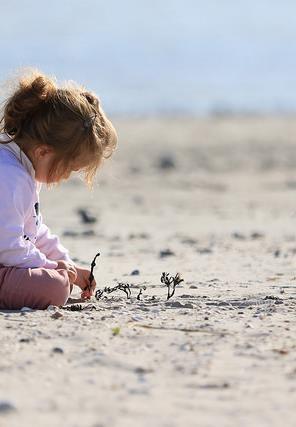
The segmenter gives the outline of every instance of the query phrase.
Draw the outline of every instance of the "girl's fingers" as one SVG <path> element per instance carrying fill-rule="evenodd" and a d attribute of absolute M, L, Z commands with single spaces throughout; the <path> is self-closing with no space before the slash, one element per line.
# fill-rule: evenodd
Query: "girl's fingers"
<path fill-rule="evenodd" d="M 69 265 L 68 271 L 74 276 L 74 280 L 78 279 L 77 278 L 77 271 L 75 267 L 73 265 Z"/>
<path fill-rule="evenodd" d="M 84 299 L 90 299 L 94 292 L 96 286 L 96 282 L 93 280 L 91 284 L 91 286 L 89 286 L 89 282 L 87 283 L 82 291 L 81 296 Z"/>
<path fill-rule="evenodd" d="M 89 288 L 93 291 L 96 287 L 96 283 L 95 280 L 93 280 L 91 286 L 91 288 Z"/>
<path fill-rule="evenodd" d="M 75 273 L 71 271 L 66 272 L 68 273 L 68 276 L 71 283 L 74 283 L 76 279 L 77 276 L 76 273 Z"/>
<path fill-rule="evenodd" d="M 89 290 L 85 290 L 81 293 L 81 297 L 84 299 L 90 299 L 90 298 L 92 295 L 90 291 Z"/>

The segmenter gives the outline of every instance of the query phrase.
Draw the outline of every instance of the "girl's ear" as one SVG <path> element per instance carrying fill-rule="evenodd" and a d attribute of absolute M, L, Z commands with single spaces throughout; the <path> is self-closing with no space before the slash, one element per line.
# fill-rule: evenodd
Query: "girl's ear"
<path fill-rule="evenodd" d="M 53 155 L 54 152 L 53 147 L 52 147 L 48 145 L 42 144 L 44 145 L 40 145 L 35 148 L 34 153 L 35 158 L 40 159 L 44 158 L 45 157 Z"/>

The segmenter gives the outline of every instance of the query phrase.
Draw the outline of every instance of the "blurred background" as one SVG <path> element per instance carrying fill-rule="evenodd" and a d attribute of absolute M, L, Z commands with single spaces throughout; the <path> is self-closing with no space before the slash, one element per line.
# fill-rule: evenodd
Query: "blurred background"
<path fill-rule="evenodd" d="M 69 250 L 73 260 L 88 267 L 96 252 L 102 253 L 94 273 L 99 288 L 126 281 L 134 287 L 147 286 L 146 295 L 166 295 L 160 280 L 161 272 L 180 273 L 185 281 L 178 286 L 173 304 L 159 306 L 157 301 L 134 312 L 135 305 L 122 301 L 102 310 L 100 301 L 96 326 L 81 313 L 51 328 L 65 352 L 56 359 L 40 352 L 39 339 L 45 339 L 51 345 L 43 322 L 28 323 L 35 357 L 39 360 L 37 377 L 32 355 L 21 362 L 3 356 L 2 372 L 10 362 L 14 381 L 6 380 L 8 390 L 14 387 L 13 400 L 23 389 L 23 404 L 17 400 L 15 417 L 21 419 L 16 425 L 31 426 L 29 406 L 38 410 L 42 426 L 69 425 L 92 426 L 145 425 L 166 426 L 199 425 L 243 425 L 276 425 L 277 415 L 283 419 L 285 405 L 290 405 L 289 419 L 295 419 L 295 328 L 290 312 L 295 313 L 295 268 L 296 246 L 295 228 L 296 152 L 295 146 L 296 124 L 296 0 L 46 0 L 0 0 L 0 80 L 4 81 L 20 68 L 32 66 L 57 77 L 59 81 L 75 80 L 98 94 L 119 135 L 118 149 L 98 173 L 98 184 L 89 192 L 77 176 L 50 191 L 41 191 L 41 209 L 45 222 Z M 190 325 L 226 331 L 226 335 L 195 334 L 194 340 L 187 334 L 174 336 L 164 353 L 165 334 L 153 341 L 151 330 L 144 335 L 124 326 L 132 319 L 143 323 Z M 22 346 L 31 345 L 16 336 L 3 341 L 20 351 L 7 351 L 23 358 Z M 120 337 L 101 339 L 101 332 L 122 323 Z M 129 365 L 129 360 L 141 368 L 136 380 Z M 23 332 L 24 320 L 16 326 Z M 67 324 L 73 326 L 73 333 L 68 333 Z M 110 363 L 103 354 L 113 356 Z M 214 416 L 216 422 L 204 422 Z"/>
<path fill-rule="evenodd" d="M 205 115 L 213 113 L 286 113 L 296 110 L 296 72 L 296 28 L 295 23 L 296 5 L 293 0 L 247 0 L 162 0 L 138 1 L 134 0 L 118 1 L 84 0 L 47 1 L 27 0 L 20 2 L 16 0 L 5 1 L 1 0 L 0 57 L 0 79 L 4 79 L 18 68 L 30 65 L 57 76 L 60 80 L 71 79 L 82 83 L 96 91 L 102 99 L 107 111 L 114 115 Z"/>

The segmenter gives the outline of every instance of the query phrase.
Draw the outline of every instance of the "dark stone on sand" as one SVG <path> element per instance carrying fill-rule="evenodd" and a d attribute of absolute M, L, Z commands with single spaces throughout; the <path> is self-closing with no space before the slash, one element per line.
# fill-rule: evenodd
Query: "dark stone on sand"
<path fill-rule="evenodd" d="M 182 244 L 193 245 L 198 243 L 198 240 L 193 238 L 183 238 L 181 241 Z"/>
<path fill-rule="evenodd" d="M 233 234 L 232 232 L 232 237 L 239 240 L 244 240 L 246 239 L 245 235 L 242 235 L 244 234 L 238 232 L 234 232 Z"/>
<path fill-rule="evenodd" d="M 172 156 L 167 155 L 165 155 L 161 157 L 160 156 L 158 164 L 158 168 L 162 170 L 171 170 L 175 168 L 176 166 L 175 161 Z"/>
<path fill-rule="evenodd" d="M 139 273 L 141 272 L 137 269 L 136 269 L 132 271 L 131 274 L 133 276 L 141 274 Z"/>
<path fill-rule="evenodd" d="M 0 400 L 0 414 L 3 414 L 15 411 L 16 409 L 14 405 L 11 402 L 3 400 Z"/>
<path fill-rule="evenodd" d="M 79 208 L 77 211 L 77 212 L 80 217 L 81 221 L 85 224 L 89 224 L 97 222 L 97 218 L 88 211 L 87 209 L 83 208 Z"/>
<path fill-rule="evenodd" d="M 153 372 L 153 370 L 151 369 L 146 368 L 142 367 L 136 367 L 134 371 L 137 374 L 142 375 Z"/>
<path fill-rule="evenodd" d="M 72 237 L 76 238 L 77 237 L 90 237 L 95 236 L 95 231 L 93 230 L 85 230 L 81 232 L 79 232 L 71 230 L 67 230 L 63 232 L 63 236 L 68 237 Z"/>
<path fill-rule="evenodd" d="M 90 237 L 95 235 L 95 231 L 93 230 L 86 230 L 82 232 L 81 235 L 85 237 Z"/>
<path fill-rule="evenodd" d="M 219 384 L 212 383 L 200 385 L 199 388 L 206 389 L 226 389 L 230 388 L 230 384 L 226 382 Z"/>
<path fill-rule="evenodd" d="M 64 350 L 62 348 L 58 347 L 54 347 L 52 350 L 53 353 L 59 354 L 63 354 L 64 352 Z"/>
<path fill-rule="evenodd" d="M 281 251 L 279 249 L 274 252 L 274 257 L 278 258 L 280 255 Z"/>
<path fill-rule="evenodd" d="M 258 232 L 254 232 L 252 233 L 251 234 L 251 239 L 255 240 L 260 239 L 262 239 L 264 236 L 264 234 Z"/>
<path fill-rule="evenodd" d="M 131 233 L 128 235 L 128 239 L 132 240 L 133 239 L 148 239 L 150 238 L 149 234 L 142 232 L 144 233 Z"/>
<path fill-rule="evenodd" d="M 75 237 L 79 236 L 79 233 L 75 231 L 71 230 L 66 230 L 63 232 L 63 236 L 68 237 Z"/>
<path fill-rule="evenodd" d="M 197 252 L 201 254 L 211 254 L 213 252 L 212 249 L 208 248 L 199 248 L 201 249 L 197 249 Z"/>
<path fill-rule="evenodd" d="M 192 309 L 194 308 L 192 304 L 190 303 L 186 303 L 182 304 L 181 302 L 177 301 L 168 301 L 164 304 L 167 306 L 168 306 L 172 308 L 187 308 Z"/>
<path fill-rule="evenodd" d="M 31 342 L 31 339 L 29 338 L 23 338 L 19 339 L 19 342 L 22 343 L 27 343 Z"/>
<path fill-rule="evenodd" d="M 169 256 L 174 256 L 175 254 L 174 252 L 169 249 L 164 249 L 166 250 L 161 250 L 159 254 L 160 258 L 163 258 Z"/>
<path fill-rule="evenodd" d="M 265 296 L 264 300 L 270 300 L 274 301 L 275 304 L 282 304 L 285 302 L 282 299 L 276 296 L 272 295 L 268 295 L 266 296 Z"/>

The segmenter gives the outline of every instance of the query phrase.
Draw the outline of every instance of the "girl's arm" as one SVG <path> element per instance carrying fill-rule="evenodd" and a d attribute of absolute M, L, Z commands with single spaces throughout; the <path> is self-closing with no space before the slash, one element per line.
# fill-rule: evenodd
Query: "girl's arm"
<path fill-rule="evenodd" d="M 11 168 L 16 167 L 11 165 L 7 168 L 1 164 L 0 195 L 1 195 L 0 204 L 0 264 L 7 266 L 12 266 L 30 268 L 44 267 L 53 269 L 57 267 L 57 262 L 49 259 L 31 242 L 24 237 L 24 219 L 31 206 L 33 192 L 32 185 L 26 173 L 20 170 L 13 174 Z"/>
<path fill-rule="evenodd" d="M 56 235 L 52 234 L 48 227 L 44 224 L 42 219 L 42 215 L 40 215 L 40 224 L 38 230 L 37 239 L 35 243 L 36 247 L 50 259 L 55 261 L 59 260 L 63 260 L 74 264 L 74 263 L 69 256 L 68 250 L 61 244 L 59 239 Z"/>

